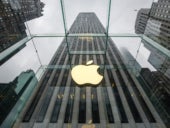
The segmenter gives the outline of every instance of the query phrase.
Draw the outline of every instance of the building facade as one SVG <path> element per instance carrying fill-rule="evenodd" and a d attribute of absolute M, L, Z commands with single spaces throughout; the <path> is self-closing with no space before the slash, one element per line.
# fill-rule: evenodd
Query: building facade
<path fill-rule="evenodd" d="M 1 52 L 14 44 L 20 40 L 27 36 L 26 31 L 26 27 L 24 23 L 25 22 L 32 19 L 42 16 L 42 9 L 44 6 L 44 4 L 38 0 L 4 0 L 0 1 L 0 40 L 0 52 Z"/>
<path fill-rule="evenodd" d="M 140 73 L 140 77 L 146 81 L 147 85 L 142 85 L 145 90 L 146 91 L 148 96 L 159 112 L 164 121 L 170 126 L 169 122 L 170 120 L 170 109 L 169 111 L 170 105 L 169 101 L 170 95 L 170 79 L 167 77 L 162 73 L 158 71 L 154 71 L 152 72 L 148 69 L 143 67 Z"/>
<path fill-rule="evenodd" d="M 149 18 L 150 9 L 140 9 L 138 12 L 135 25 L 135 33 L 140 34 L 144 34 L 144 33 L 146 26 L 147 22 Z"/>
<path fill-rule="evenodd" d="M 157 49 L 150 45 L 146 43 L 145 42 L 144 40 L 141 41 L 144 43 L 144 47 L 148 49 L 150 51 L 150 55 L 149 56 L 148 61 L 154 68 L 162 73 L 167 77 L 170 78 L 170 58 L 168 56 L 161 52 Z"/>
<path fill-rule="evenodd" d="M 16 118 L 12 117 L 18 114 L 16 113 L 20 112 L 20 108 L 22 103 L 20 100 L 26 99 L 27 101 L 28 96 L 26 96 L 24 92 L 29 90 L 27 89 L 32 87 L 30 86 L 35 86 L 37 84 L 38 80 L 36 79 L 34 71 L 30 70 L 26 70 L 28 71 L 23 72 L 12 81 L 8 83 L 0 83 L 0 118 L 0 126 L 3 127 L 9 127 L 7 126 L 12 122 L 10 121 L 15 119 Z M 16 109 L 14 112 L 14 106 L 18 106 L 17 108 L 17 112 Z M 14 115 L 12 116 L 10 115 Z M 7 123 L 8 125 L 6 125 Z"/>
<path fill-rule="evenodd" d="M 89 52 L 84 53 L 78 51 L 101 51 L 105 49 L 105 45 L 106 37 L 68 37 L 70 55 L 68 51 L 65 38 L 54 55 L 49 65 L 58 65 L 63 66 L 66 68 L 47 69 L 39 82 L 37 89 L 33 93 L 20 116 L 19 120 L 15 123 L 14 127 L 27 128 L 35 127 L 36 128 L 45 127 L 56 128 L 68 128 L 66 127 L 78 128 L 92 126 L 97 128 L 100 127 L 104 128 L 108 127 L 127 128 L 151 127 L 155 128 L 157 127 L 164 128 L 166 127 L 143 90 L 137 80 L 125 67 L 126 67 L 118 50 L 113 41 L 109 37 L 108 42 L 108 47 L 106 55 Z M 74 66 L 80 64 L 85 64 L 89 60 L 93 60 L 95 64 L 99 65 L 101 70 L 98 71 L 104 76 L 104 78 L 98 87 L 91 87 L 90 85 L 82 87 L 78 87 L 71 77 L 69 66 Z M 97 17 L 94 13 L 80 13 L 77 17 L 70 29 L 68 33 L 105 33 L 105 30 Z M 105 63 L 106 67 L 103 71 L 102 65 Z"/>
<path fill-rule="evenodd" d="M 126 68 L 131 68 L 133 73 L 136 75 L 139 75 L 139 73 L 142 67 L 141 66 L 137 61 L 136 58 L 134 58 L 132 54 L 124 47 L 123 46 L 120 50 L 121 53 L 124 61 L 124 64 L 128 67 Z"/>
<path fill-rule="evenodd" d="M 154 2 L 152 5 L 152 6 L 148 15 L 149 18 L 147 22 L 144 26 L 146 26 L 145 29 L 144 33 L 142 33 L 140 34 L 145 34 L 146 36 L 150 38 L 164 47 L 168 49 L 170 49 L 170 1 L 168 0 L 158 0 L 158 2 Z M 138 24 L 138 19 L 140 19 L 139 23 L 140 22 L 142 22 L 144 18 L 138 18 L 137 19 L 136 24 L 136 28 L 140 28 L 140 26 L 142 25 Z M 144 16 L 140 14 L 139 12 L 137 17 L 142 17 Z M 138 33 L 138 30 L 140 29 L 136 29 L 136 33 Z M 142 31 L 143 32 L 143 28 Z"/>

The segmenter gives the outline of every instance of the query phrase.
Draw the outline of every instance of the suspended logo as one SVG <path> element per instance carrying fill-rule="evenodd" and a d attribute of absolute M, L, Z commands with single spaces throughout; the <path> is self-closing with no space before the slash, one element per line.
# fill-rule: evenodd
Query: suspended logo
<path fill-rule="evenodd" d="M 80 65 L 73 67 L 72 72 L 71 70 L 71 75 L 73 79 L 79 86 L 83 86 L 87 84 L 89 84 L 91 86 L 95 86 L 99 85 L 100 81 L 101 82 L 103 78 L 104 77 L 97 72 L 97 71 L 99 68 L 99 66 L 97 65 L 92 64 L 93 62 L 93 60 L 91 60 L 87 62 L 86 65 Z"/>

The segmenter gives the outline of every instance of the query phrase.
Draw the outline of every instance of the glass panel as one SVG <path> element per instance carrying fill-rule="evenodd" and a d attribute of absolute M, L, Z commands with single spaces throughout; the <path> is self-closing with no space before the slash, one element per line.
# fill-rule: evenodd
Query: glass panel
<path fill-rule="evenodd" d="M 14 80 L 8 83 L 4 83 L 6 82 L 0 84 L 1 88 L 1 93 L 0 91 L 1 97 L 0 107 L 1 109 L 1 126 L 4 127 L 12 127 L 14 122 L 19 119 L 18 118 L 19 114 L 23 109 L 27 103 L 27 102 L 32 94 L 37 87 L 38 80 L 41 78 L 43 70 L 39 68 L 35 75 L 35 73 L 33 70 L 29 69 L 29 70 L 21 72 Z"/>
<path fill-rule="evenodd" d="M 137 78 L 141 83 L 142 87 L 146 93 L 152 103 L 155 107 L 155 108 L 160 115 L 163 120 L 164 118 L 164 121 L 167 125 L 169 121 L 169 114 L 170 116 L 169 107 L 169 95 L 167 91 L 167 86 L 169 86 L 169 80 L 167 76 L 160 71 L 162 70 L 155 71 L 151 71 L 147 68 L 142 68 L 142 69 L 139 76 Z"/>
<path fill-rule="evenodd" d="M 30 37 L 26 37 L 17 43 L 11 46 L 7 49 L 2 52 L 1 51 L 0 58 L 0 65 L 1 65 L 6 61 L 9 59 L 18 52 L 25 46 L 25 42 L 26 43 L 32 38 Z"/>
<path fill-rule="evenodd" d="M 108 122 L 109 123 L 114 123 L 114 119 L 112 111 L 111 106 L 109 99 L 108 92 L 107 93 L 107 88 L 102 88 L 103 98 L 104 96 L 104 100 L 105 104 L 104 102 L 105 106 L 105 110 L 107 114 Z"/>
<path fill-rule="evenodd" d="M 23 71 L 26 71 L 30 69 L 34 71 L 35 74 L 36 72 L 40 66 L 39 59 L 38 61 L 37 55 L 35 51 L 34 46 L 31 40 L 25 44 L 22 45 L 19 52 L 12 55 L 12 57 L 2 64 L 0 68 L 0 80 L 2 83 L 6 83 L 11 82 Z M 22 57 L 22 62 L 21 60 Z"/>
<path fill-rule="evenodd" d="M 120 54 L 122 55 L 122 60 L 123 58 L 125 65 L 126 63 L 126 67 L 131 68 L 135 74 L 139 74 L 138 73 L 141 69 L 143 67 L 148 67 L 152 70 L 154 70 L 154 67 L 149 63 L 147 59 L 148 59 L 150 53 L 144 46 L 140 38 L 136 37 L 132 38 L 114 38 L 112 37 L 113 40 L 119 50 L 120 50 Z"/>
<path fill-rule="evenodd" d="M 64 0 L 63 3 L 65 11 L 63 12 L 65 12 L 67 27 L 67 29 L 72 28 L 69 31 L 69 33 L 75 33 L 73 28 L 71 27 L 74 21 L 80 23 L 76 25 L 78 27 L 80 31 L 80 33 L 95 33 L 93 32 L 97 30 L 93 28 L 97 28 L 98 25 L 102 23 L 103 26 L 102 25 L 102 29 L 98 29 L 100 30 L 96 33 L 103 33 L 104 31 L 104 27 L 105 29 L 107 24 L 108 6 L 108 0 L 102 0 L 98 1 L 96 0 L 92 2 L 89 0 L 83 0 L 81 1 L 77 0 L 73 0 L 70 4 L 70 1 L 68 0 Z M 85 15 L 80 17 L 77 20 L 76 18 L 80 12 L 84 13 L 84 14 L 88 13 L 93 12 L 93 14 L 86 16 Z M 93 23 L 96 22 L 92 20 L 99 20 L 97 19 L 90 19 L 90 17 L 96 17 L 96 16 L 98 17 L 101 22 L 101 23 L 95 24 Z M 87 28 L 82 30 L 84 31 L 81 31 L 83 27 Z M 85 6 L 80 6 L 83 5 Z M 76 19 L 77 21 L 74 20 Z M 87 22 L 82 22 L 85 21 Z M 78 33 L 77 31 L 76 33 Z"/>
<path fill-rule="evenodd" d="M 109 0 L 105 1 L 75 0 L 71 1 L 67 0 L 53 1 L 55 0 L 44 1 L 45 5 L 39 1 L 6 1 L 4 0 L 0 2 L 0 33 L 0 40 L 3 44 L 4 50 L 0 46 L 0 88 L 0 123 L 1 127 L 55 127 L 59 128 L 66 127 L 80 127 L 84 128 L 89 127 L 159 127 L 164 128 L 169 127 L 170 115 L 169 107 L 170 65 L 170 52 L 167 45 L 168 39 L 169 23 L 168 16 L 169 0 L 159 0 L 155 4 L 153 0 L 146 1 L 136 0 L 128 1 L 115 1 Z M 72 72 L 77 66 L 84 67 L 77 71 L 75 77 Z M 92 83 L 99 77 L 103 79 L 96 84 Z M 83 80 L 84 84 L 80 84 L 74 79 Z M 152 5 L 152 9 L 140 9 L 143 8 L 151 8 Z"/>
<path fill-rule="evenodd" d="M 111 2 L 110 22 L 109 33 L 135 33 L 134 28 L 135 28 L 135 24 L 138 11 L 142 8 L 150 8 L 152 4 L 153 0 L 143 0 L 145 1 L 140 0 L 126 1 L 120 0 L 116 0 Z"/>
<path fill-rule="evenodd" d="M 41 3 L 42 9 L 38 11 L 41 12 L 41 15 L 36 17 L 39 17 L 33 20 L 27 19 L 25 23 L 27 28 L 27 34 L 49 34 L 60 33 L 64 33 L 64 27 L 63 23 L 62 14 L 61 8 L 60 1 L 51 0 L 47 2 L 45 1 L 41 1 L 44 3 Z M 39 6 L 38 8 L 40 9 Z"/>
<path fill-rule="evenodd" d="M 0 4 L 0 10 L 1 14 L 0 19 L 0 37 L 1 35 L 0 41 L 1 43 L 0 48 L 0 52 L 1 52 L 6 49 L 13 45 L 17 42 L 21 40 L 27 36 L 26 31 L 25 32 L 26 28 L 24 22 L 26 21 L 25 18 L 24 13 L 21 11 L 23 10 L 22 5 L 18 2 L 6 1 L 2 0 Z M 20 12 L 17 10 L 20 9 Z"/>
<path fill-rule="evenodd" d="M 62 43 L 63 38 L 61 37 L 54 37 L 52 38 L 44 37 L 42 38 L 35 38 L 33 39 L 35 44 L 36 50 L 37 48 L 37 53 L 39 54 L 40 60 L 42 65 L 48 65 L 50 62 L 50 61 L 54 55 L 54 52 L 55 54 L 56 50 L 60 50 L 58 49 L 62 50 L 63 46 L 59 45 Z M 58 51 L 58 57 L 56 57 L 56 61 L 59 57 L 59 55 L 60 51 Z M 52 63 L 54 63 L 55 62 L 51 62 L 51 63 L 51 65 L 53 65 Z"/>
<path fill-rule="evenodd" d="M 100 123 L 99 111 L 98 102 L 97 92 L 96 88 L 91 88 L 91 92 L 92 106 L 92 115 L 93 123 Z"/>
<path fill-rule="evenodd" d="M 75 88 L 73 84 L 73 83 L 72 81 L 69 93 L 69 98 L 67 104 L 67 108 L 66 109 L 64 123 L 71 123 L 72 122 L 73 112 L 73 106 L 74 108 L 73 104 L 74 106 L 75 92 Z"/>
<path fill-rule="evenodd" d="M 81 123 L 86 123 L 86 110 L 87 112 L 86 107 L 86 88 L 81 88 L 80 91 L 80 98 L 79 107 L 79 111 L 78 122 Z"/>

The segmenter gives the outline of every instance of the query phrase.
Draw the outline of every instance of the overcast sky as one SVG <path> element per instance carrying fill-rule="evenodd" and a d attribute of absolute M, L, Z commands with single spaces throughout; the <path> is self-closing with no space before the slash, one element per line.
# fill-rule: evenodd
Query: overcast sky
<path fill-rule="evenodd" d="M 110 23 L 109 33 L 134 33 L 134 28 L 137 12 L 140 8 L 150 8 L 151 6 L 152 0 L 112 0 L 111 6 L 111 10 Z M 27 24 L 32 34 L 45 34 L 64 33 L 64 30 L 61 9 L 60 0 L 41 0 L 45 5 L 43 15 L 42 17 L 28 21 Z M 37 58 L 32 42 L 28 42 L 26 47 L 14 56 L 8 61 L 0 67 L 0 82 L 7 82 L 11 81 L 23 71 L 25 71 L 28 69 L 33 69 L 35 72 L 39 67 L 40 65 Z M 106 26 L 108 10 L 108 0 L 64 0 L 67 26 L 69 29 L 79 12 L 95 12 L 99 19 L 102 23 L 105 28 Z M 37 39 L 34 39 L 34 41 L 41 59 L 43 65 L 47 65 L 49 62 L 52 56 L 61 42 L 62 38 L 41 38 Z M 136 57 L 136 52 L 138 47 L 140 43 L 140 39 L 132 38 L 116 39 L 112 38 L 118 47 L 126 47 Z M 141 47 L 138 59 L 141 60 L 140 57 L 144 58 L 141 62 L 144 66 L 148 66 L 152 68 L 147 62 L 148 56 L 150 52 L 143 47 Z"/>
<path fill-rule="evenodd" d="M 152 0 L 112 0 L 111 7 L 110 28 L 110 33 L 134 33 L 134 25 L 136 17 L 137 11 L 134 10 L 138 10 L 142 8 L 150 8 L 151 6 Z M 29 28 L 31 29 L 31 33 L 64 33 L 63 24 L 61 9 L 60 0 L 40 0 L 45 3 L 44 12 L 43 11 L 44 16 L 33 20 L 28 22 Z M 106 25 L 108 10 L 108 0 L 64 0 L 64 1 L 67 26 L 69 29 L 77 15 L 81 12 L 95 12 L 99 19 L 105 27 Z"/>

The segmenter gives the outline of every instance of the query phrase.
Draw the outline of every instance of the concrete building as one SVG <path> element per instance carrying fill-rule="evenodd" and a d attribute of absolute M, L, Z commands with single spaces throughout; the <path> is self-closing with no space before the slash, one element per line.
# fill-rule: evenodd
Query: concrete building
<path fill-rule="evenodd" d="M 90 125 L 103 128 L 109 127 L 126 128 L 138 128 L 142 127 L 151 128 L 158 128 L 156 127 L 164 128 L 166 127 L 162 120 L 137 80 L 128 70 L 124 68 L 123 71 L 121 67 L 126 67 L 119 52 L 113 41 L 109 38 L 107 53 L 105 59 L 105 54 L 100 54 L 89 52 L 84 53 L 79 51 L 102 51 L 105 47 L 105 37 L 68 37 L 67 41 L 69 42 L 70 54 L 68 54 L 66 39 L 64 39 L 52 59 L 49 65 L 64 65 L 66 68 L 47 69 L 38 84 L 37 89 L 33 93 L 20 116 L 14 125 L 14 128 L 38 128 L 43 127 L 56 128 L 69 128 L 67 127 L 77 128 L 86 127 Z M 85 64 L 89 60 L 93 60 L 95 64 L 100 65 L 102 70 L 102 63 L 107 65 L 105 70 L 100 72 L 104 77 L 101 83 L 98 87 L 93 87 L 89 86 L 81 87 L 76 86 L 70 75 L 69 60 L 71 60 L 71 65 Z M 104 28 L 94 13 L 80 13 L 69 30 L 70 33 L 104 33 L 105 29 Z M 109 65 L 114 66 L 113 68 L 109 68 Z M 88 124 L 89 121 L 93 124 Z"/>
<path fill-rule="evenodd" d="M 152 5 L 151 10 L 150 8 L 149 18 L 146 25 L 143 26 L 147 26 L 145 28 L 144 35 L 145 35 L 150 38 L 164 47 L 168 49 L 170 49 L 170 1 L 168 0 L 158 0 L 158 2 L 154 2 Z M 140 24 L 137 23 L 141 21 L 142 23 L 143 18 L 139 18 L 140 17 L 144 16 L 139 13 L 137 17 L 138 17 L 136 22 L 135 28 L 140 28 Z M 140 29 L 136 29 L 136 33 L 138 33 L 138 30 Z M 138 19 L 140 19 L 140 21 L 138 21 Z M 143 28 L 142 31 L 143 33 Z M 142 32 L 141 34 L 143 34 Z"/>
<path fill-rule="evenodd" d="M 38 0 L 3 0 L 1 1 L 0 2 L 0 36 L 1 34 L 0 41 L 0 52 L 1 52 L 17 42 L 27 36 L 26 33 L 26 27 L 24 23 L 25 22 L 32 19 L 42 16 L 42 9 L 44 6 L 44 4 Z"/>

